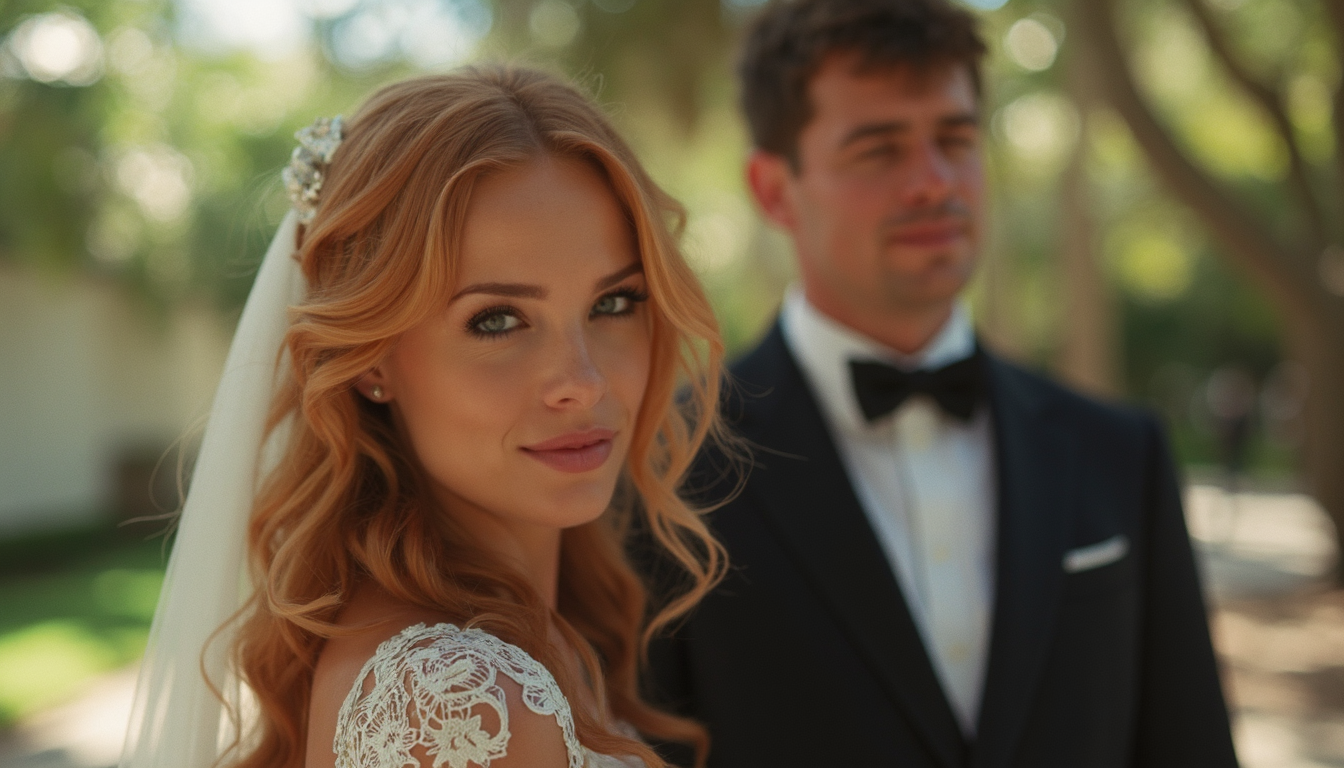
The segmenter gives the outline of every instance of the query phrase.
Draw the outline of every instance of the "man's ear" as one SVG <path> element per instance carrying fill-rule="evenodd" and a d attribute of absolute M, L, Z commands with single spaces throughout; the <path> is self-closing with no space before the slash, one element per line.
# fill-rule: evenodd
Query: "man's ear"
<path fill-rule="evenodd" d="M 763 215 L 772 222 L 787 230 L 794 230 L 797 221 L 796 203 L 793 191 L 794 174 L 787 159 L 779 155 L 755 148 L 749 155 L 746 166 L 746 179 L 750 190 Z"/>
<path fill-rule="evenodd" d="M 355 384 L 355 389 L 372 402 L 383 403 L 389 402 L 394 396 L 387 376 L 381 366 L 377 366 L 362 376 Z"/>

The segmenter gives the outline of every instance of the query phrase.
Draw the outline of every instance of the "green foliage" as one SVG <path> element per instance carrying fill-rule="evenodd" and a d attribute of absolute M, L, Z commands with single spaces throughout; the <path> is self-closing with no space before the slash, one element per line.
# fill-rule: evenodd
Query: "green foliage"
<path fill-rule="evenodd" d="M 396 74 L 392 66 L 373 73 L 342 73 L 315 51 L 304 51 L 282 61 L 263 61 L 248 53 L 208 53 L 183 47 L 176 38 L 172 6 L 165 2 L 114 0 L 79 8 L 102 36 L 105 74 L 93 84 L 82 88 L 12 77 L 0 82 L 0 259 L 57 271 L 82 270 L 111 275 L 154 304 L 205 299 L 228 311 L 240 305 L 270 232 L 286 207 L 277 176 L 292 146 L 292 132 L 317 116 L 347 110 L 378 78 Z M 32 2 L 0 8 L 0 32 L 9 31 L 34 13 L 51 12 L 56 4 Z"/>
<path fill-rule="evenodd" d="M 1216 462 L 1218 451 L 1201 391 L 1215 370 L 1233 365 L 1247 370 L 1262 384 L 1282 373 L 1284 325 L 1257 284 L 1230 265 L 1201 222 L 1163 189 L 1123 121 L 1100 101 L 1086 79 L 1070 80 L 1078 38 L 1066 26 L 1077 0 L 1013 2 L 986 16 L 985 30 L 991 43 L 989 122 L 999 246 L 993 256 L 1007 265 L 997 287 L 1008 286 L 1021 350 L 1048 365 L 1069 325 L 1061 299 L 1070 288 L 1060 278 L 1061 158 L 1082 140 L 1096 234 L 1094 253 L 1114 296 L 1119 347 L 1120 394 L 1167 413 L 1183 460 L 1202 463 Z M 1206 169 L 1247 208 L 1285 238 L 1303 229 L 1309 218 L 1299 196 L 1285 192 L 1290 157 L 1268 114 L 1234 80 L 1184 3 L 1177 0 L 1130 0 L 1121 5 L 1121 36 L 1140 87 L 1193 164 Z M 1306 157 L 1314 190 L 1330 210 L 1339 210 L 1338 191 L 1329 182 L 1335 161 L 1328 99 L 1340 76 L 1338 45 L 1324 16 L 1324 4 L 1311 0 L 1202 0 L 1226 36 L 1230 52 L 1256 77 L 1285 93 L 1294 131 Z M 1058 62 L 1040 71 L 1023 66 L 1012 49 L 1013 26 L 1028 19 L 1050 20 L 1045 26 L 1063 31 Z M 1293 430 L 1258 430 L 1252 447 L 1253 467 L 1283 471 L 1293 463 Z M 1339 216 L 1327 217 L 1339 237 Z M 1054 152 L 1042 135 L 1059 140 Z"/>
<path fill-rule="evenodd" d="M 287 206 L 275 177 L 292 147 L 292 132 L 316 116 L 347 112 L 377 84 L 418 71 L 414 58 L 394 47 L 362 59 L 342 49 L 351 25 L 385 5 L 381 0 L 359 0 L 340 16 L 313 21 L 315 44 L 273 61 L 245 51 L 207 50 L 182 43 L 177 9 L 167 0 L 87 0 L 62 5 L 85 15 L 103 38 L 106 73 L 87 88 L 51 85 L 20 78 L 0 78 L 0 259 L 60 272 L 89 271 L 117 278 L 153 305 L 206 300 L 228 313 L 240 306 L 270 231 Z M 993 175 L 995 236 L 991 255 L 1003 275 L 993 286 L 1021 350 L 1035 362 L 1050 363 L 1065 327 L 1059 254 L 1060 174 L 1078 140 L 1085 142 L 1102 269 L 1118 298 L 1122 389 L 1129 397 L 1154 403 L 1150 379 L 1170 363 L 1188 364 L 1203 378 L 1216 366 L 1239 361 L 1263 372 L 1279 358 L 1279 324 L 1244 277 L 1224 270 L 1202 227 L 1161 191 L 1122 122 L 1098 103 L 1079 103 L 1069 76 L 1071 0 L 1015 0 L 981 15 L 987 42 L 985 124 Z M 467 27 L 486 35 L 476 56 L 529 61 L 567 72 L 595 92 L 661 183 L 684 202 L 690 214 L 685 246 L 716 304 L 730 347 L 739 350 L 759 335 L 793 274 L 788 242 L 762 224 L 744 190 L 740 166 L 748 145 L 734 104 L 733 45 L 752 3 L 719 0 L 452 0 Z M 1219 174 L 1248 204 L 1286 231 L 1301 224 L 1301 206 L 1280 192 L 1287 154 L 1263 115 L 1227 78 L 1179 0 L 1133 0 L 1125 5 L 1124 30 L 1140 80 L 1193 158 Z M 1327 96 L 1340 76 L 1338 48 L 1315 0 L 1210 0 L 1235 49 L 1259 76 L 1283 84 L 1296 130 L 1324 193 L 1334 150 Z M 45 0 L 0 4 L 0 35 L 57 5 Z"/>
<path fill-rule="evenodd" d="M 75 694 L 95 676 L 137 660 L 143 651 L 162 580 L 165 550 L 161 539 L 136 540 L 123 533 L 97 529 L 3 542 L 4 568 L 0 572 L 0 729 L 23 717 Z"/>

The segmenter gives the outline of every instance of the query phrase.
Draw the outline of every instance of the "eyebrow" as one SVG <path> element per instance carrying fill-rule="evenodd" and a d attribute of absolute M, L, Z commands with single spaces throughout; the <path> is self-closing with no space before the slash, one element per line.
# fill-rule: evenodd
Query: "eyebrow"
<path fill-rule="evenodd" d="M 845 135 L 839 146 L 843 148 L 861 140 L 874 136 L 908 133 L 911 129 L 910 123 L 901 121 L 889 121 L 885 122 L 860 125 Z M 941 129 L 967 127 L 977 127 L 979 123 L 978 117 L 972 113 L 957 113 L 939 119 L 937 126 Z"/>
<path fill-rule="evenodd" d="M 613 286 L 632 275 L 643 272 L 643 266 L 641 261 L 637 261 L 612 274 L 597 281 L 595 288 L 599 291 Z"/>
<path fill-rule="evenodd" d="M 547 289 L 539 285 L 519 283 L 485 282 L 470 285 L 456 292 L 449 302 L 470 294 L 482 294 L 513 298 L 545 299 L 549 293 Z M 644 272 L 642 262 L 637 261 L 611 274 L 598 280 L 595 285 L 595 290 L 600 291 L 615 285 L 631 275 Z"/>

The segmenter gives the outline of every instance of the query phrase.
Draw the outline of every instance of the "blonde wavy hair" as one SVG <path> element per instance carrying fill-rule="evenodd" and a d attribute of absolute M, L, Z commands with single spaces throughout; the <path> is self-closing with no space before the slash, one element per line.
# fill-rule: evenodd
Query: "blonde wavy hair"
<path fill-rule="evenodd" d="M 523 68 L 493 65 L 409 80 L 382 88 L 346 123 L 345 138 L 328 169 L 317 214 L 301 233 L 298 254 L 310 289 L 286 336 L 287 380 L 272 407 L 270 429 L 288 429 L 287 446 L 255 502 L 249 530 L 250 567 L 257 591 L 244 613 L 234 654 L 238 670 L 258 701 L 257 729 L 231 755 L 246 768 L 302 768 L 314 666 L 326 638 L 349 632 L 333 622 L 358 585 L 372 583 L 396 599 L 478 626 L 527 651 L 551 671 L 572 701 L 580 684 L 546 636 L 553 621 L 577 650 L 602 708 L 654 738 L 693 744 L 702 763 L 709 739 L 701 725 L 654 709 L 640 697 L 638 675 L 649 637 L 694 605 L 716 582 L 725 568 L 724 552 L 678 489 L 702 443 L 723 438 L 716 410 L 723 352 L 711 306 L 676 245 L 686 215 L 650 178 L 592 101 L 554 76 Z M 438 311 L 453 289 L 455 260 L 473 187 L 483 176 L 545 155 L 579 159 L 601 171 L 629 218 L 648 284 L 652 346 L 650 376 L 614 501 L 598 520 L 562 532 L 558 606 L 552 612 L 521 575 L 454 533 L 426 491 L 415 456 L 386 409 L 357 395 L 353 384 L 382 359 L 398 336 Z M 685 589 L 655 609 L 646 585 L 627 560 L 625 545 L 634 524 L 688 575 Z M 574 720 L 580 742 L 599 753 L 636 755 L 655 768 L 666 765 L 648 745 L 607 730 L 594 713 L 575 707 Z"/>

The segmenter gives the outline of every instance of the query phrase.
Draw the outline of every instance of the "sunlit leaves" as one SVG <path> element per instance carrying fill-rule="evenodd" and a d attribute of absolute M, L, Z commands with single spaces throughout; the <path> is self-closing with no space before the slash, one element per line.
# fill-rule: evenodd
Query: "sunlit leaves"
<path fill-rule="evenodd" d="M 529 30 L 534 41 L 543 48 L 558 48 L 567 45 L 573 41 L 581 29 L 581 20 L 574 6 L 564 0 L 541 0 L 533 8 L 529 16 Z"/>
<path fill-rule="evenodd" d="M 1052 28 L 1061 29 L 1056 18 L 1047 16 L 1046 18 L 1026 17 L 1013 23 L 1004 38 L 1004 49 L 1015 62 L 1024 69 L 1033 72 L 1048 69 L 1055 61 L 1061 42 Z M 1048 25 L 1050 19 L 1057 23 Z"/>
<path fill-rule="evenodd" d="M 1003 140 L 1019 162 L 1021 172 L 1025 175 L 1037 177 L 1052 177 L 1057 174 L 1079 137 L 1080 119 L 1076 105 L 1062 94 L 1052 90 L 1042 89 L 1023 95 L 1005 106 L 995 114 L 992 126 L 995 135 Z"/>
<path fill-rule="evenodd" d="M 1122 285 L 1131 293 L 1145 300 L 1164 302 L 1178 299 L 1189 289 L 1193 275 L 1195 255 L 1188 241 L 1190 237 L 1178 227 L 1155 225 L 1150 216 L 1149 220 L 1131 223 L 1113 228 L 1108 232 L 1105 243 L 1105 250 L 1112 269 Z"/>
<path fill-rule="evenodd" d="M 101 77 L 103 68 L 103 45 L 98 33 L 82 15 L 69 10 L 61 10 L 29 17 L 19 24 L 5 39 L 4 55 L 16 61 L 23 72 L 16 71 L 12 66 L 8 67 L 10 76 L 25 75 L 38 82 L 82 86 L 91 85 Z"/>

